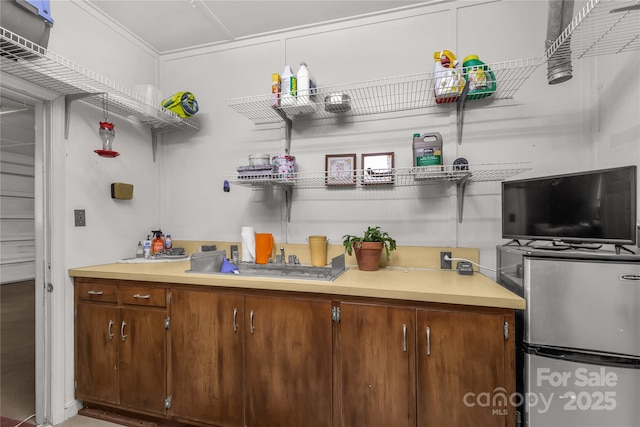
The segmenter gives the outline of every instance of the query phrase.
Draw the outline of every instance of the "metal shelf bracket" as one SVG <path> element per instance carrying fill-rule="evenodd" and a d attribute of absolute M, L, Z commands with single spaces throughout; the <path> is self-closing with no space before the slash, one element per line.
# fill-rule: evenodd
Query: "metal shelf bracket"
<path fill-rule="evenodd" d="M 292 121 L 283 111 L 278 108 L 274 108 L 274 111 L 281 117 L 285 124 L 285 154 L 288 155 L 290 154 L 291 140 L 292 125 Z"/>
<path fill-rule="evenodd" d="M 469 175 L 466 175 L 456 182 L 457 192 L 457 199 L 458 221 L 460 223 L 462 223 L 463 219 L 464 198 L 466 186 L 468 179 Z"/>
<path fill-rule="evenodd" d="M 82 99 L 95 96 L 102 95 L 105 93 L 103 92 L 99 92 L 97 93 L 88 93 L 70 94 L 64 96 L 65 100 L 65 120 L 64 135 L 65 139 L 68 139 L 70 120 L 70 110 L 72 102 Z"/>
<path fill-rule="evenodd" d="M 284 189 L 285 193 L 286 213 L 286 222 L 290 224 L 291 216 L 291 212 L 293 197 L 293 187 L 291 186 L 285 186 Z"/>

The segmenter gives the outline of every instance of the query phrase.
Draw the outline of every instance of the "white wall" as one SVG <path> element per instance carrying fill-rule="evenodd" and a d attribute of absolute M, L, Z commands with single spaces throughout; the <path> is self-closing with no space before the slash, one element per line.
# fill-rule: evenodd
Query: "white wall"
<path fill-rule="evenodd" d="M 500 243 L 500 182 L 468 184 L 462 225 L 456 222 L 454 188 L 444 185 L 365 191 L 295 190 L 291 222 L 284 221 L 282 195 L 269 191 L 257 191 L 233 185 L 230 193 L 223 193 L 223 180 L 245 164 L 250 153 L 283 154 L 283 130 L 280 126 L 257 126 L 225 104 L 229 98 L 269 94 L 270 73 L 282 71 L 286 63 L 296 67 L 304 59 L 321 86 L 406 75 L 433 70 L 433 51 L 449 48 L 461 57 L 474 52 L 488 64 L 543 56 L 548 2 L 534 1 L 480 2 L 463 1 L 441 4 L 383 16 L 282 34 L 164 57 L 164 87 L 170 92 L 189 89 L 200 101 L 202 129 L 197 135 L 168 134 L 162 157 L 162 227 L 176 239 L 205 239 L 238 240 L 242 225 L 252 225 L 260 232 L 273 232 L 277 241 L 303 243 L 309 234 L 327 234 L 332 242 L 339 243 L 341 235 L 359 233 L 369 225 L 380 225 L 397 239 L 399 245 L 444 245 L 480 247 L 482 264 L 495 266 L 495 245 Z M 560 85 L 547 85 L 545 66 L 540 66 L 510 101 L 467 103 L 462 146 L 455 143 L 455 106 L 440 106 L 395 118 L 363 117 L 338 125 L 294 123 L 291 149 L 301 171 L 323 171 L 325 154 L 395 151 L 397 167 L 411 166 L 411 137 L 414 132 L 438 131 L 443 135 L 445 164 L 462 155 L 474 164 L 531 161 L 534 168 L 520 177 L 569 172 L 605 166 L 637 163 L 638 118 L 637 79 L 631 75 L 637 67 L 637 53 L 617 55 L 615 77 L 589 60 L 574 61 L 574 78 Z M 598 110 L 600 125 L 594 130 L 593 117 Z M 631 158 L 623 152 L 629 144 L 634 147 Z M 612 130 L 625 137 L 609 139 Z"/>
<path fill-rule="evenodd" d="M 73 104 L 69 140 L 51 148 L 64 151 L 63 186 L 55 191 L 64 198 L 65 216 L 62 231 L 53 237 L 63 240 L 65 271 L 72 267 L 104 263 L 133 255 L 137 241 L 157 226 L 177 239 L 239 240 L 240 226 L 251 224 L 260 232 L 273 232 L 279 241 L 302 243 L 310 234 L 326 234 L 336 244 L 344 233 L 357 234 L 369 225 L 381 225 L 395 237 L 400 245 L 451 245 L 481 247 L 481 262 L 490 266 L 495 264 L 494 246 L 500 242 L 499 182 L 468 185 L 463 224 L 456 223 L 454 189 L 444 185 L 363 191 L 297 190 L 290 223 L 285 223 L 281 195 L 233 186 L 230 194 L 222 192 L 223 181 L 253 153 L 281 154 L 284 146 L 281 126 L 256 126 L 226 105 L 226 99 L 268 93 L 271 73 L 282 72 L 284 65 L 306 61 L 321 86 L 412 74 L 432 69 L 434 50 L 449 49 L 461 56 L 474 52 L 488 63 L 542 56 L 546 26 L 546 2 L 452 2 L 393 14 L 243 41 L 219 47 L 205 48 L 164 57 L 161 70 L 156 70 L 156 59 L 150 51 L 93 15 L 92 10 L 77 2 L 59 1 L 51 3 L 55 23 L 48 48 L 129 88 L 139 83 L 155 83 L 167 94 L 186 89 L 195 93 L 200 104 L 200 132 L 166 134 L 161 140 L 158 163 L 152 163 L 150 133 L 123 118 L 111 116 L 116 128 L 114 147 L 122 156 L 105 160 L 92 152 L 101 145 L 96 131 L 103 112 L 78 102 Z M 604 59 L 574 62 L 574 78 L 563 85 L 548 86 L 544 66 L 537 70 L 510 102 L 495 102 L 481 107 L 470 105 L 465 114 L 463 145 L 455 144 L 455 107 L 441 106 L 392 118 L 366 117 L 336 125 L 294 124 L 292 150 L 302 171 L 324 170 L 324 154 L 395 151 L 397 166 L 410 165 L 411 136 L 415 132 L 439 131 L 445 138 L 444 158 L 447 163 L 462 155 L 472 163 L 533 161 L 533 170 L 522 176 L 530 176 L 639 162 L 638 147 L 639 136 L 638 57 L 634 53 L 619 55 L 611 65 Z M 56 289 L 64 293 L 64 307 L 55 305 L 54 310 L 65 312 L 64 331 L 54 337 L 54 355 L 64 384 L 54 384 L 54 393 L 63 393 L 63 407 L 53 407 L 55 424 L 74 413 L 73 382 L 73 317 L 71 280 L 64 275 Z M 112 201 L 108 185 L 117 181 L 135 184 L 133 201 Z M 73 227 L 73 209 L 86 209 L 87 227 Z"/>
<path fill-rule="evenodd" d="M 113 147 L 121 156 L 114 158 L 101 158 L 93 151 L 102 147 L 98 132 L 99 122 L 104 120 L 103 111 L 80 101 L 72 102 L 68 141 L 63 139 L 61 129 L 54 129 L 55 135 L 48 143 L 54 152 L 53 172 L 58 178 L 50 196 L 55 207 L 64 204 L 64 216 L 62 220 L 47 218 L 53 222 L 52 243 L 55 258 L 64 259 L 64 266 L 55 266 L 52 281 L 54 286 L 52 318 L 54 325 L 52 329 L 52 413 L 49 421 L 57 424 L 78 412 L 74 393 L 73 333 L 74 329 L 73 286 L 68 274 L 68 268 L 114 262 L 122 258 L 135 256 L 136 244 L 160 224 L 157 176 L 157 164 L 152 160 L 151 138 L 149 130 L 123 117 L 109 114 L 109 119 L 115 126 L 116 135 Z M 50 2 L 55 24 L 51 31 L 48 49 L 127 88 L 133 88 L 136 84 L 147 83 L 157 85 L 157 59 L 152 51 L 97 15 L 84 3 L 64 0 Z M 123 182 L 135 185 L 133 199 L 128 201 L 111 199 L 110 186 L 112 182 Z M 86 209 L 86 227 L 74 227 L 74 209 Z"/>

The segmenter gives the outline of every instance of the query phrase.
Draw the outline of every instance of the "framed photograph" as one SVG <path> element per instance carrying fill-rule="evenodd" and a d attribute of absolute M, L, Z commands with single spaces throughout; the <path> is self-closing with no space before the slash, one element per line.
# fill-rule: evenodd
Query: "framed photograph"
<path fill-rule="evenodd" d="M 362 182 L 364 185 L 385 184 L 394 184 L 394 152 L 388 152 L 386 153 L 378 153 L 362 154 Z"/>
<path fill-rule="evenodd" d="M 325 156 L 325 184 L 329 186 L 356 186 L 356 154 L 333 154 Z"/>

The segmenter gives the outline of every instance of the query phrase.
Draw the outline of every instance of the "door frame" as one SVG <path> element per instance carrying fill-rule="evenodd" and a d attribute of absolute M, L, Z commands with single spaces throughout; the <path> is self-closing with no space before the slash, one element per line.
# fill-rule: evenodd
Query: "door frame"
<path fill-rule="evenodd" d="M 64 191 L 64 151 L 63 146 L 64 98 L 55 93 L 1 72 L 0 92 L 21 98 L 26 104 L 33 105 L 35 114 L 34 209 L 36 259 L 35 274 L 35 389 L 36 422 L 38 426 L 51 426 L 68 418 L 65 406 L 65 369 L 61 369 L 65 364 L 67 334 L 65 324 L 65 296 L 64 287 L 65 279 L 64 224 L 62 216 L 65 204 Z"/>

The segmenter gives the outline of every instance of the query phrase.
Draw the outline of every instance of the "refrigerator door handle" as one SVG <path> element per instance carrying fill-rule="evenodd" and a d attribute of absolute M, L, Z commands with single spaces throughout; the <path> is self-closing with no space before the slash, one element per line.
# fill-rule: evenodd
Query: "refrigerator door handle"
<path fill-rule="evenodd" d="M 640 357 L 636 356 L 628 356 L 615 354 L 595 353 L 581 350 L 555 347 L 531 345 L 524 343 L 524 351 L 529 354 L 537 355 L 543 357 L 566 361 L 603 366 L 615 367 L 631 369 L 640 369 Z"/>

